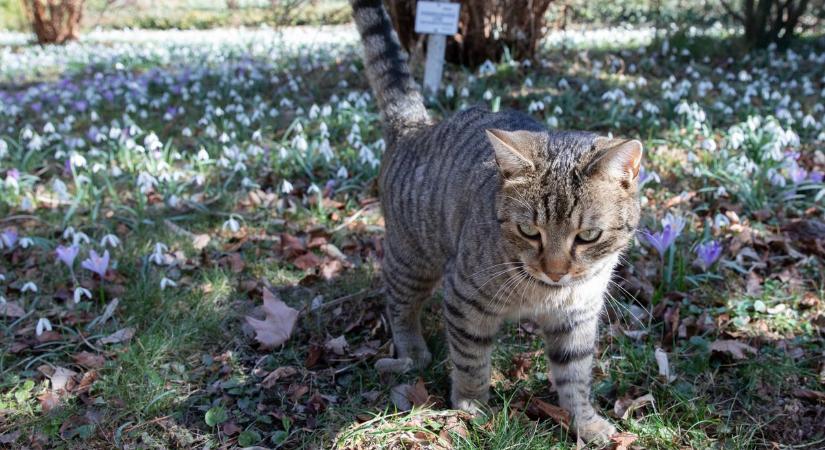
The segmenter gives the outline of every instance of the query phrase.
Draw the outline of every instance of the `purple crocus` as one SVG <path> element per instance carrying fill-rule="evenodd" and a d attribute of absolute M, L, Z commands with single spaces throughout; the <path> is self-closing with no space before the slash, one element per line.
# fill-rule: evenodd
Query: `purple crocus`
<path fill-rule="evenodd" d="M 88 258 L 81 263 L 82 267 L 98 274 L 101 278 L 104 277 L 109 264 L 110 256 L 108 250 L 104 251 L 103 257 L 99 256 L 95 250 L 91 250 Z"/>
<path fill-rule="evenodd" d="M 798 166 L 799 165 L 795 165 L 790 171 L 790 178 L 794 184 L 799 184 L 806 180 L 808 176 L 808 172 L 803 168 Z"/>
<path fill-rule="evenodd" d="M 10 180 L 19 181 L 20 177 L 20 172 L 19 170 L 15 168 L 10 168 L 6 173 L 6 178 Z"/>
<path fill-rule="evenodd" d="M 75 245 L 69 246 L 58 246 L 56 249 L 56 254 L 58 259 L 64 263 L 70 268 L 72 268 L 75 259 L 79 251 L 79 246 Z"/>
<path fill-rule="evenodd" d="M 697 245 L 695 251 L 697 255 L 697 263 L 701 266 L 703 270 L 707 270 L 720 256 L 722 251 L 722 246 L 716 241 L 711 240 Z"/>
<path fill-rule="evenodd" d="M 816 183 L 822 183 L 825 176 L 822 171 L 814 170 L 809 173 L 808 177 L 811 182 Z"/>
<path fill-rule="evenodd" d="M 660 181 L 659 175 L 655 172 L 646 170 L 644 167 L 641 167 L 639 171 L 637 182 L 639 188 L 643 187 L 646 183 L 653 181 L 659 183 Z"/>
<path fill-rule="evenodd" d="M 14 247 L 18 240 L 18 234 L 13 228 L 8 228 L 1 233 L 0 234 L 0 242 L 5 247 L 10 249 Z"/>
<path fill-rule="evenodd" d="M 662 231 L 658 232 L 644 231 L 643 235 L 649 244 L 656 249 L 663 259 L 667 250 L 675 241 L 679 234 L 679 232 L 672 225 L 668 224 L 663 227 Z"/>

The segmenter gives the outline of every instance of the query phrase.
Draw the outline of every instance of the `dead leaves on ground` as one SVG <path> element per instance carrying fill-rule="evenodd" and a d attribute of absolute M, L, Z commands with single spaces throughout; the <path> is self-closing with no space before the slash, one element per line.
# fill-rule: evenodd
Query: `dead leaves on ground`
<path fill-rule="evenodd" d="M 48 413 L 54 409 L 59 405 L 61 400 L 71 395 L 88 395 L 90 389 L 92 385 L 97 379 L 98 375 L 97 371 L 93 369 L 81 374 L 65 367 L 45 365 L 41 365 L 38 370 L 42 375 L 49 379 L 49 388 L 44 391 L 37 397 L 43 412 Z"/>
<path fill-rule="evenodd" d="M 400 411 L 407 411 L 415 407 L 422 407 L 431 404 L 430 396 L 422 378 L 419 378 L 415 384 L 400 384 L 393 387 L 390 393 L 390 398 L 393 404 Z"/>
<path fill-rule="evenodd" d="M 753 354 L 757 354 L 757 349 L 737 340 L 729 340 L 721 339 L 713 342 L 709 347 L 711 351 L 727 354 L 736 360 L 742 360 L 748 357 L 747 353 Z"/>
<path fill-rule="evenodd" d="M 262 349 L 272 349 L 282 345 L 288 340 L 291 335 L 299 313 L 298 310 L 292 308 L 285 304 L 277 295 L 264 288 L 263 297 L 263 311 L 265 315 L 264 320 L 260 320 L 250 316 L 246 316 L 246 321 L 253 329 L 255 333 L 255 338 L 260 344 Z"/>

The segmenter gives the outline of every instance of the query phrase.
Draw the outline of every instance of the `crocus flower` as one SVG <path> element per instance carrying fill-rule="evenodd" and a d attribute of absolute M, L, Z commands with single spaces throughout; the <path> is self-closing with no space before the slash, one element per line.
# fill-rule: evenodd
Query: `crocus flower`
<path fill-rule="evenodd" d="M 109 264 L 110 256 L 107 249 L 102 256 L 98 255 L 96 251 L 91 250 L 88 258 L 81 263 L 82 267 L 93 272 L 98 274 L 102 278 L 105 274 Z"/>
<path fill-rule="evenodd" d="M 643 167 L 641 167 L 639 172 L 637 181 L 639 188 L 643 187 L 647 183 L 654 181 L 659 184 L 660 178 L 656 172 L 647 170 Z"/>
<path fill-rule="evenodd" d="M 697 263 L 701 266 L 703 270 L 707 270 L 720 256 L 722 251 L 722 246 L 716 241 L 711 240 L 705 243 L 697 244 L 695 251 L 697 255 Z"/>
<path fill-rule="evenodd" d="M 822 183 L 825 176 L 822 171 L 814 170 L 809 173 L 808 177 L 811 182 L 816 183 Z"/>
<path fill-rule="evenodd" d="M 684 217 L 680 216 L 675 216 L 671 213 L 667 213 L 665 217 L 661 221 L 663 227 L 670 226 L 675 232 L 675 236 L 679 236 L 684 229 L 686 224 Z"/>
<path fill-rule="evenodd" d="M 643 235 L 651 246 L 655 248 L 663 259 L 667 250 L 675 241 L 679 234 L 669 223 L 659 232 L 653 232 L 647 231 L 643 233 Z"/>
<path fill-rule="evenodd" d="M 80 248 L 76 245 L 67 246 L 57 246 L 56 251 L 57 258 L 71 268 Z"/>

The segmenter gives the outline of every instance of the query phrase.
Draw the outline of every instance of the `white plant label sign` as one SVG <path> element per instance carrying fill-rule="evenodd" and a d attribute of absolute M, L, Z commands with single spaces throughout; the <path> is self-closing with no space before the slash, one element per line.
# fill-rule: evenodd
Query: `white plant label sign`
<path fill-rule="evenodd" d="M 417 5 L 415 21 L 415 32 L 421 34 L 453 35 L 457 33 L 460 7 L 460 3 L 452 3 L 432 1 L 418 1 Z"/>

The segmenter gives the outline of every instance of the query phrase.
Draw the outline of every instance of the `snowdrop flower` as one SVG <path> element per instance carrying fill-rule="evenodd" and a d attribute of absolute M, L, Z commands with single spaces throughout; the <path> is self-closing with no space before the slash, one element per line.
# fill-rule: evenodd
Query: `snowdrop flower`
<path fill-rule="evenodd" d="M 320 188 L 314 183 L 313 182 L 307 190 L 307 194 L 313 195 L 311 194 L 317 194 L 321 192 Z"/>
<path fill-rule="evenodd" d="M 85 233 L 81 232 L 76 232 L 72 235 L 72 239 L 73 245 L 77 246 L 82 243 L 87 244 L 91 242 L 90 238 Z"/>
<path fill-rule="evenodd" d="M 69 226 L 70 227 L 65 228 L 63 233 L 62 236 L 63 239 L 68 239 L 72 238 L 75 233 L 75 229 L 73 227 Z"/>
<path fill-rule="evenodd" d="M 105 276 L 110 260 L 110 256 L 107 249 L 101 257 L 95 250 L 91 250 L 88 258 L 81 263 L 82 267 L 99 275 L 101 278 Z"/>
<path fill-rule="evenodd" d="M 21 289 L 21 293 L 30 292 L 34 292 L 34 293 L 38 292 L 38 288 L 36 284 L 33 282 L 29 281 L 24 284 Z"/>
<path fill-rule="evenodd" d="M 718 228 L 724 228 L 730 225 L 730 221 L 728 217 L 726 215 L 719 213 L 717 213 L 714 217 L 714 226 Z"/>
<path fill-rule="evenodd" d="M 77 287 L 74 289 L 73 296 L 73 300 L 75 304 L 79 303 L 82 299 L 84 296 L 90 299 L 92 298 L 92 294 L 91 293 L 88 289 L 81 287 Z"/>
<path fill-rule="evenodd" d="M 108 246 L 113 248 L 117 248 L 120 244 L 120 239 L 116 236 L 112 234 L 107 234 L 101 239 L 100 243 L 101 247 L 106 247 Z"/>
<path fill-rule="evenodd" d="M 282 193 L 286 194 L 290 194 L 294 190 L 294 186 L 287 180 L 283 180 L 281 189 Z"/>
<path fill-rule="evenodd" d="M 41 336 L 44 331 L 52 331 L 52 325 L 49 319 L 41 317 L 38 321 L 36 325 L 36 336 Z"/>
<path fill-rule="evenodd" d="M 207 151 L 203 148 L 202 148 L 197 152 L 197 157 L 198 161 L 209 161 L 210 157 Z"/>
<path fill-rule="evenodd" d="M 489 89 L 485 91 L 483 95 L 483 99 L 488 101 L 492 99 L 493 97 L 493 93 Z"/>
<path fill-rule="evenodd" d="M 336 176 L 338 178 L 345 179 L 349 177 L 346 167 L 342 166 L 337 170 Z"/>
<path fill-rule="evenodd" d="M 240 224 L 239 223 L 234 217 L 230 217 L 228 220 L 223 223 L 222 228 L 224 230 L 228 230 L 232 232 L 232 233 L 236 233 L 238 232 L 240 228 Z"/>
<path fill-rule="evenodd" d="M 717 145 L 713 139 L 705 139 L 702 143 L 701 147 L 704 150 L 711 152 L 715 151 L 717 149 Z"/>
<path fill-rule="evenodd" d="M 160 282 L 160 286 L 161 290 L 165 290 L 167 286 L 170 287 L 176 287 L 177 283 L 174 281 L 165 277 L 163 277 Z"/>

